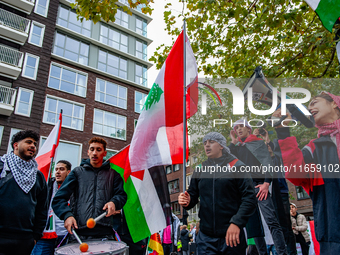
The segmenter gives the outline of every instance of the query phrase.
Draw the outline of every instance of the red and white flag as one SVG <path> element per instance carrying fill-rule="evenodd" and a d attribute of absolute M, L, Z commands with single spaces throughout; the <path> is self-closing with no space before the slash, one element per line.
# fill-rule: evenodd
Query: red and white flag
<path fill-rule="evenodd" d="M 138 120 L 130 146 L 129 155 L 131 170 L 133 172 L 161 165 L 181 164 L 183 160 L 183 117 L 184 55 L 183 39 L 184 35 L 186 39 L 186 85 L 187 89 L 186 100 L 187 118 L 191 117 L 197 111 L 198 91 L 198 77 L 196 60 L 193 53 L 190 43 L 186 35 L 182 32 L 177 39 L 159 73 L 150 91 Z"/>
<path fill-rule="evenodd" d="M 62 122 L 62 113 L 60 113 L 58 122 L 56 124 L 47 138 L 45 142 L 39 151 L 37 155 L 35 160 L 36 160 L 38 164 L 38 168 L 44 175 L 47 182 L 48 180 L 49 171 L 50 167 L 51 161 L 52 156 L 54 159 L 56 150 L 59 144 L 60 135 Z"/>

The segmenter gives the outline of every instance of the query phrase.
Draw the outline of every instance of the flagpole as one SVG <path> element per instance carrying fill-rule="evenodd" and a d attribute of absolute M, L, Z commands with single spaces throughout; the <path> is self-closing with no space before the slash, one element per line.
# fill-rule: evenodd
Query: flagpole
<path fill-rule="evenodd" d="M 183 71 L 183 192 L 185 192 L 186 188 L 186 142 L 187 144 L 186 137 L 186 129 L 187 125 L 186 120 L 186 90 L 187 92 L 186 85 L 186 21 L 184 18 L 183 29 L 183 64 L 184 62 Z"/>
<path fill-rule="evenodd" d="M 52 168 L 55 155 L 56 146 L 58 142 L 59 135 L 60 135 L 59 131 L 61 126 L 61 120 L 60 122 L 59 120 L 58 133 L 59 134 L 57 134 L 53 148 L 51 160 L 48 174 L 47 183 L 48 184 L 50 179 L 51 173 Z M 61 116 L 63 111 L 61 108 L 60 112 L 59 119 L 60 120 L 60 116 Z"/>

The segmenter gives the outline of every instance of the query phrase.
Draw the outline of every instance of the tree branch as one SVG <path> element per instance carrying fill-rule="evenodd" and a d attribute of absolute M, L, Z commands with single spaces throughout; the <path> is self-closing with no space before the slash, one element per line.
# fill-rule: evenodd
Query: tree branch
<path fill-rule="evenodd" d="M 318 77 L 316 78 L 320 78 L 324 76 L 331 65 L 334 59 L 335 54 L 336 50 L 336 47 L 334 47 L 332 51 L 332 54 L 330 59 L 326 67 L 326 68 L 322 74 Z"/>

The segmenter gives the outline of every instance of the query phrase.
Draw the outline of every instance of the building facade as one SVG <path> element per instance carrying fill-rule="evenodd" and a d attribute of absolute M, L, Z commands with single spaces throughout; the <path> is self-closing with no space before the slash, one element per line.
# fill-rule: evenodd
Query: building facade
<path fill-rule="evenodd" d="M 79 165 L 82 159 L 87 157 L 88 142 L 92 136 L 99 136 L 107 140 L 108 157 L 123 148 L 130 143 L 136 122 L 149 90 L 147 86 L 147 71 L 152 65 L 147 59 L 147 47 L 152 42 L 147 36 L 147 25 L 152 19 L 138 10 L 132 10 L 132 16 L 118 9 L 115 22 L 102 22 L 80 21 L 71 6 L 71 2 L 64 0 L 2 0 L 0 6 L 0 154 L 11 151 L 10 139 L 17 132 L 24 129 L 33 129 L 41 134 L 40 147 L 56 123 L 61 109 L 63 110 L 63 122 L 57 158 L 69 160 L 74 166 Z M 117 4 L 122 5 L 126 4 L 123 0 Z"/>

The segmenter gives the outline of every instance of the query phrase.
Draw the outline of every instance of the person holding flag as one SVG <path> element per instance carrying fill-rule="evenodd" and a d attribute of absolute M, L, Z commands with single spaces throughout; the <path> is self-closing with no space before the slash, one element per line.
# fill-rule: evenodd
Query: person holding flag
<path fill-rule="evenodd" d="M 38 165 L 34 158 L 37 151 L 37 143 L 39 140 L 39 134 L 31 130 L 25 130 L 17 133 L 12 137 L 11 145 L 14 151 L 2 156 L 0 160 L 0 210 L 1 214 L 0 221 L 0 254 L 10 255 L 12 254 L 29 255 L 33 249 L 34 245 L 41 237 L 46 224 L 48 206 L 47 201 L 47 185 L 43 173 L 38 170 Z"/>
<path fill-rule="evenodd" d="M 247 223 L 250 216 L 255 212 L 256 206 L 256 200 L 255 193 L 249 173 L 242 173 L 242 177 L 235 173 L 240 171 L 240 167 L 245 165 L 231 154 L 229 149 L 226 145 L 226 140 L 224 136 L 217 132 L 210 132 L 203 138 L 204 150 L 209 159 L 202 163 L 204 169 L 218 168 L 236 169 L 236 171 L 213 172 L 196 170 L 193 175 L 188 190 L 178 196 L 178 202 L 184 209 L 188 210 L 196 206 L 200 197 L 200 230 L 196 239 L 198 255 L 215 254 L 245 254 L 247 245 L 245 235 L 243 229 Z"/>
<path fill-rule="evenodd" d="M 320 254 L 340 254 L 340 232 L 339 234 L 340 222 L 339 218 L 340 212 L 340 206 L 338 193 L 340 185 L 339 173 L 335 170 L 339 168 L 340 150 L 340 97 L 327 92 L 324 92 L 311 99 L 308 108 L 315 120 L 315 126 L 318 130 L 318 137 L 309 141 L 309 143 L 300 150 L 295 136 L 290 136 L 289 127 L 277 126 L 276 129 L 282 159 L 284 166 L 296 170 L 286 172 L 286 178 L 292 183 L 297 186 L 302 186 L 309 195 L 313 203 L 316 239 L 320 245 Z M 281 108 L 273 113 L 273 117 L 281 117 Z M 289 112 L 288 119 L 291 119 Z M 289 125 L 286 121 L 285 125 Z"/>
<path fill-rule="evenodd" d="M 121 225 L 120 211 L 127 201 L 127 196 L 123 188 L 123 180 L 119 174 L 111 169 L 109 161 L 103 160 L 107 153 L 106 148 L 107 142 L 103 139 L 99 137 L 93 137 L 89 142 L 88 154 L 89 158 L 82 161 L 81 165 L 73 169 L 57 192 L 52 202 L 52 207 L 55 213 L 60 219 L 65 221 L 64 225 L 70 234 L 72 234 L 72 229 L 77 229 L 77 233 L 82 240 L 97 238 L 103 238 L 114 239 L 114 235 L 119 240 L 115 230 Z M 88 218 L 95 218 L 102 214 L 107 209 L 107 216 L 97 222 L 94 228 L 90 229 L 86 225 Z M 74 194 L 72 199 L 70 200 L 71 194 Z M 68 204 L 69 199 L 70 201 L 70 207 Z"/>

